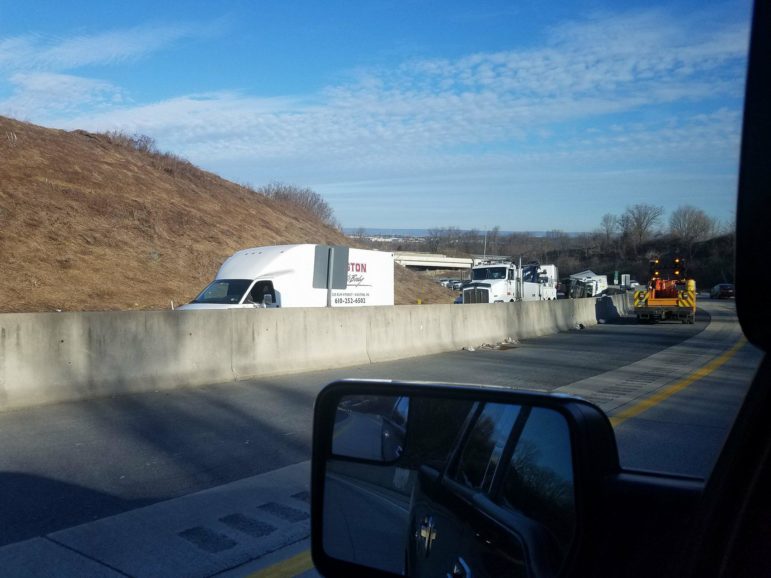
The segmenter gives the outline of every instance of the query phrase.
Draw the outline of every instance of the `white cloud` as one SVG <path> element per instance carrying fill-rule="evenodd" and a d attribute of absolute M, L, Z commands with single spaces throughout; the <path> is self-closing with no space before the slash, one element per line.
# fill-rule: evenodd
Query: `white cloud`
<path fill-rule="evenodd" d="M 408 151 L 434 150 L 514 139 L 524 140 L 560 122 L 617 114 L 653 105 L 740 96 L 746 29 L 734 26 L 690 36 L 683 27 L 669 23 L 666 14 L 655 12 L 632 16 L 614 17 L 567 25 L 554 30 L 546 48 L 473 55 L 455 60 L 429 60 L 409 63 L 394 71 L 376 71 L 352 84 L 329 87 L 311 102 L 287 98 L 277 104 L 257 97 L 228 93 L 174 98 L 161 103 L 118 110 L 67 121 L 70 126 L 77 122 L 93 127 L 136 126 L 195 154 L 203 145 L 213 144 L 215 157 L 221 139 L 231 140 L 221 148 L 237 154 L 280 156 L 292 151 L 298 156 L 321 151 L 328 155 L 379 153 L 384 148 Z"/>
<path fill-rule="evenodd" d="M 681 88 L 685 82 L 693 94 L 707 95 L 704 87 L 699 94 L 689 82 L 703 73 L 715 78 L 734 80 L 732 64 L 745 58 L 747 47 L 747 27 L 734 24 L 700 30 L 686 22 L 675 23 L 665 12 L 652 11 L 633 15 L 609 16 L 566 24 L 553 29 L 546 44 L 542 48 L 473 55 L 455 60 L 426 60 L 412 63 L 404 67 L 395 82 L 404 82 L 414 78 L 424 87 L 434 85 L 476 91 L 492 87 L 499 92 L 514 92 L 521 97 L 547 99 L 569 95 L 576 97 L 611 93 L 616 95 L 628 92 L 640 93 L 652 89 L 656 92 L 647 99 L 653 100 L 675 87 Z M 730 89 L 727 85 L 718 88 L 723 91 Z M 728 70 L 720 69 L 728 64 Z"/>
<path fill-rule="evenodd" d="M 12 71 L 29 70 L 49 70 L 60 71 L 71 70 L 90 65 L 107 65 L 122 61 L 141 58 L 165 48 L 182 39 L 209 34 L 217 24 L 208 27 L 186 24 L 169 26 L 141 26 L 128 29 L 109 31 L 92 35 L 81 35 L 64 39 L 40 35 L 29 35 L 0 39 L 0 70 Z"/>
<path fill-rule="evenodd" d="M 605 14 L 553 28 L 542 47 L 467 55 L 463 58 L 410 61 L 392 70 L 371 70 L 350 81 L 304 97 L 266 98 L 232 91 L 176 96 L 152 104 L 127 105 L 120 89 L 109 83 L 34 69 L 62 69 L 139 58 L 192 33 L 190 27 L 144 28 L 54 42 L 32 37 L 0 40 L 0 69 L 14 70 L 25 62 L 31 68 L 13 75 L 14 95 L 0 104 L 0 110 L 28 110 L 22 116 L 58 127 L 135 132 L 153 136 L 161 146 L 236 180 L 258 183 L 277 178 L 323 187 L 334 198 L 334 190 L 346 189 L 344 183 L 405 178 L 424 187 L 468 192 L 471 187 L 480 200 L 488 190 L 531 191 L 531 174 L 559 189 L 562 176 L 594 170 L 602 173 L 609 164 L 630 171 L 639 166 L 669 166 L 673 160 L 727 171 L 736 156 L 747 37 L 747 25 L 674 19 L 662 10 L 617 15 Z M 344 196 L 338 198 L 342 208 L 349 200 Z"/>
<path fill-rule="evenodd" d="M 92 111 L 107 106 L 122 105 L 124 100 L 121 89 L 108 82 L 69 75 L 44 72 L 40 73 L 18 73 L 11 76 L 9 80 L 14 89 L 13 95 L 0 104 L 0 113 L 5 112 L 14 116 L 37 118 L 44 117 L 54 114 L 79 114 L 86 110 Z"/>

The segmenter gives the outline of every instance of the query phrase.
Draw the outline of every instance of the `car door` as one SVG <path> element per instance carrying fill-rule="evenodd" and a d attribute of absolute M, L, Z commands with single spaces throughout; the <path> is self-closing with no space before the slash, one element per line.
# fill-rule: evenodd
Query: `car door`
<path fill-rule="evenodd" d="M 470 558 L 471 552 L 468 547 L 469 520 L 478 516 L 478 502 L 488 491 L 499 465 L 512 429 L 517 420 L 521 408 L 517 406 L 490 403 L 479 407 L 465 434 L 461 439 L 444 473 L 429 467 L 420 467 L 412 503 L 412 522 L 410 542 L 412 546 L 408 555 L 408 565 L 411 575 L 453 575 L 461 572 L 466 559 Z"/>
<path fill-rule="evenodd" d="M 465 562 L 469 575 L 478 577 L 507 575 L 548 577 L 557 575 L 567 557 L 576 527 L 573 467 L 570 439 L 564 419 L 555 411 L 545 408 L 524 408 L 510 436 L 502 461 L 488 491 L 474 498 L 475 512 L 468 518 L 468 528 L 463 540 L 470 548 L 469 558 Z"/>

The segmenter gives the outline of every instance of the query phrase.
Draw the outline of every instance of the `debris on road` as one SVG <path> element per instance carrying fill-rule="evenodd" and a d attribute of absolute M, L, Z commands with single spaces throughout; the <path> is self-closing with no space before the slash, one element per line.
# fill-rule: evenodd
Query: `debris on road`
<path fill-rule="evenodd" d="M 502 350 L 513 349 L 519 346 L 519 340 L 510 337 L 508 337 L 500 342 L 493 344 L 485 343 L 478 346 L 479 347 L 467 346 L 463 347 L 462 350 L 473 352 L 477 350 Z"/>

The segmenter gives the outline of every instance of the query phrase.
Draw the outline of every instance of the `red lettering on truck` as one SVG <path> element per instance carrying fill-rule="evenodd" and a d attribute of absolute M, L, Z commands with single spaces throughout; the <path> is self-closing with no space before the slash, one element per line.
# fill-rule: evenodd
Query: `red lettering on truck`
<path fill-rule="evenodd" d="M 349 272 L 366 273 L 367 271 L 367 264 L 365 263 L 356 263 L 350 262 L 349 265 Z"/>

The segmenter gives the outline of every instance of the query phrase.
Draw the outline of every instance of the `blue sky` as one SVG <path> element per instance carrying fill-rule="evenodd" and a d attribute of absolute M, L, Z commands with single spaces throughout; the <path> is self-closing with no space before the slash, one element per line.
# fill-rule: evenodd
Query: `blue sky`
<path fill-rule="evenodd" d="M 97 131 L 118 130 L 152 136 L 160 146 L 228 179 L 257 186 L 276 180 L 313 188 L 329 201 L 343 227 L 423 228 L 450 226 L 485 229 L 586 231 L 596 227 L 604 213 L 620 213 L 631 203 L 652 203 L 669 210 L 690 203 L 726 223 L 733 219 L 750 7 L 748 1 L 670 3 L 579 1 L 556 3 L 537 1 L 283 1 L 89 2 L 0 0 L 0 114 L 46 126 Z"/>

